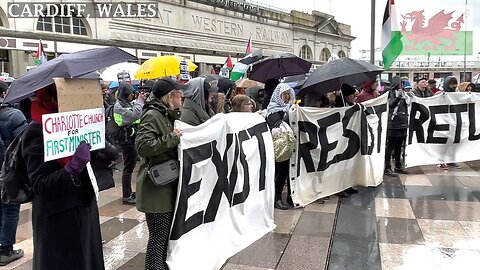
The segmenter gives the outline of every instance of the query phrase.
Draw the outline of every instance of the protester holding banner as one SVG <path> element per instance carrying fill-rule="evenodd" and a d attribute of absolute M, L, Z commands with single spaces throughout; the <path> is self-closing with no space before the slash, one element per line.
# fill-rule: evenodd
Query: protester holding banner
<path fill-rule="evenodd" d="M 414 90 L 412 91 L 415 96 L 423 98 L 429 97 L 433 96 L 433 92 L 427 87 L 427 79 L 422 77 L 417 80 L 417 84 Z"/>
<path fill-rule="evenodd" d="M 340 107 L 353 106 L 356 102 L 355 93 L 356 95 L 356 90 L 353 86 L 344 83 L 341 87 L 341 92 L 335 99 L 335 107 Z"/>
<path fill-rule="evenodd" d="M 145 95 L 141 92 L 137 97 L 136 101 L 132 102 L 134 98 L 134 88 L 128 83 L 121 83 L 118 88 L 118 99 L 114 106 L 114 116 L 115 122 L 120 128 L 119 142 L 118 142 L 122 152 L 124 163 L 124 167 L 122 175 L 122 202 L 125 204 L 135 204 L 135 195 L 132 191 L 131 184 L 132 174 L 137 161 L 137 153 L 135 147 L 135 139 L 140 118 L 145 99 Z"/>
<path fill-rule="evenodd" d="M 254 86 L 246 89 L 246 95 L 250 97 L 253 100 L 254 104 L 254 111 L 258 111 L 262 110 L 262 107 L 264 95 L 264 89 L 258 86 Z"/>
<path fill-rule="evenodd" d="M 182 105 L 182 86 L 169 78 L 164 78 L 158 80 L 152 88 L 152 95 L 145 105 L 143 114 L 140 123 L 136 140 L 136 146 L 139 154 L 143 159 L 137 176 L 137 202 L 136 206 L 138 210 L 145 213 L 149 236 L 146 253 L 145 270 L 159 270 L 168 269 L 166 262 L 168 239 L 173 217 L 178 181 L 174 181 L 164 185 L 156 185 L 148 174 L 149 167 L 171 160 L 178 160 L 178 152 L 177 147 L 180 142 L 181 130 L 173 128 L 174 121 L 180 118 L 179 109 Z"/>
<path fill-rule="evenodd" d="M 189 81 L 184 91 L 184 103 L 182 109 L 182 115 L 181 120 L 186 123 L 195 126 L 197 126 L 205 122 L 210 118 L 207 112 L 207 107 L 206 105 L 207 101 L 208 91 L 211 87 L 210 84 L 206 83 L 204 77 L 198 77 Z"/>
<path fill-rule="evenodd" d="M 266 121 L 272 131 L 272 134 L 286 124 L 289 129 L 289 109 L 294 104 L 295 98 L 295 93 L 291 87 L 284 83 L 280 83 L 276 87 L 271 97 L 271 100 L 267 107 L 267 116 Z M 274 207 L 283 210 L 287 210 L 288 206 L 282 201 L 282 193 L 286 182 L 287 182 L 288 194 L 287 201 L 293 206 L 290 189 L 289 178 L 289 159 L 282 161 L 275 161 L 275 200 Z M 274 146 L 275 148 L 275 141 Z"/>
<path fill-rule="evenodd" d="M 436 93 L 440 92 L 442 91 L 438 88 L 437 87 L 437 81 L 434 79 L 429 79 L 427 83 L 428 84 L 428 88 L 432 91 L 433 94 L 438 94 Z"/>
<path fill-rule="evenodd" d="M 409 174 L 403 167 L 401 161 L 402 146 L 404 145 L 406 139 L 408 126 L 408 107 L 411 102 L 410 97 L 404 93 L 403 89 L 401 89 L 401 78 L 395 75 L 390 81 L 390 89 L 388 94 L 389 104 L 389 113 L 387 137 L 387 145 L 385 153 L 385 163 L 384 174 L 390 176 L 396 176 L 396 173 Z M 395 166 L 395 174 L 391 168 L 391 163 L 392 153 L 394 154 Z"/>
<path fill-rule="evenodd" d="M 72 157 L 44 162 L 44 147 L 43 138 L 42 115 L 58 112 L 58 106 L 56 100 L 56 90 L 54 85 L 37 91 L 31 105 L 32 122 L 25 131 L 21 147 L 21 152 L 34 193 L 32 208 L 33 246 L 33 269 L 62 269 L 95 270 L 104 269 L 104 265 L 98 209 L 93 188 L 85 165 L 90 161 L 90 146 L 82 141 Z"/>
<path fill-rule="evenodd" d="M 446 77 L 443 83 L 443 91 L 446 92 L 456 92 L 457 86 L 458 86 L 458 82 L 456 78 L 453 76 L 449 76 L 447 77 Z"/>
<path fill-rule="evenodd" d="M 361 93 L 357 96 L 356 102 L 359 103 L 361 103 L 365 101 L 373 99 L 377 97 L 378 97 L 378 93 L 376 89 L 378 85 L 378 82 L 376 78 L 373 79 L 368 81 L 364 83 L 362 89 Z"/>
<path fill-rule="evenodd" d="M 236 95 L 232 100 L 232 112 L 253 112 L 254 105 L 253 100 L 249 97 L 245 95 Z"/>

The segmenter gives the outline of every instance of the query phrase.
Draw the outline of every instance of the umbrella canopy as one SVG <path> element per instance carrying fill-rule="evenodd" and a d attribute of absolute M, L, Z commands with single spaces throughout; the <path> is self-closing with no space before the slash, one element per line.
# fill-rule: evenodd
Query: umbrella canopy
<path fill-rule="evenodd" d="M 178 56 L 172 55 L 165 55 L 158 57 L 152 58 L 144 62 L 140 67 L 136 73 L 135 76 L 136 79 L 155 79 L 159 78 L 172 76 L 176 76 L 180 74 L 180 62 L 184 59 Z M 189 59 L 185 59 L 189 68 L 189 71 L 194 71 L 199 67 Z"/>
<path fill-rule="evenodd" d="M 263 84 L 256 81 L 251 80 L 247 78 L 245 78 L 235 81 L 236 87 L 241 88 L 247 88 L 254 87 L 258 86 L 261 87 L 265 86 Z"/>
<path fill-rule="evenodd" d="M 298 75 L 308 73 L 312 64 L 310 62 L 298 57 L 291 53 L 278 53 L 270 56 L 262 60 L 255 63 L 250 74 L 249 78 L 256 81 L 263 82 L 269 79 L 277 79 L 282 78 L 288 76 Z"/>
<path fill-rule="evenodd" d="M 62 78 L 73 78 L 82 76 L 91 72 L 119 62 L 130 61 L 136 60 L 136 57 L 116 47 L 107 47 L 103 48 L 98 48 L 81 51 L 69 54 L 64 54 L 41 65 L 31 70 L 13 82 L 10 87 L 4 102 L 18 101 L 30 95 L 34 92 L 38 90 L 54 83 L 53 78 L 59 77 Z"/>
<path fill-rule="evenodd" d="M 372 79 L 382 72 L 384 70 L 377 66 L 361 60 L 354 60 L 346 57 L 344 58 L 337 59 L 327 63 L 316 69 L 307 79 L 298 94 L 301 95 L 306 95 L 312 92 L 316 92 L 318 94 L 324 94 L 335 90 L 339 90 L 343 83 L 354 84 L 361 83 Z"/>
<path fill-rule="evenodd" d="M 134 79 L 136 73 L 140 67 L 140 65 L 136 63 L 133 63 L 125 62 L 123 63 L 119 63 L 111 66 L 106 69 L 101 73 L 100 77 L 105 81 L 118 81 L 117 74 L 121 72 L 125 72 L 129 73 L 131 79 Z"/>

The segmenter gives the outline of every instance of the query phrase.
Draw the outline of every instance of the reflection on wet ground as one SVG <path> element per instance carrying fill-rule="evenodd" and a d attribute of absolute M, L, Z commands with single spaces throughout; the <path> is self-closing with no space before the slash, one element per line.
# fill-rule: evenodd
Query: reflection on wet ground
<path fill-rule="evenodd" d="M 231 258 L 223 266 L 223 270 L 312 269 L 350 269 L 354 270 L 369 269 L 452 269 L 473 268 L 480 260 L 480 161 L 461 163 L 461 168 L 444 171 L 432 166 L 409 168 L 410 174 L 392 178 L 387 176 L 381 185 L 375 188 L 361 188 L 359 193 L 339 201 L 334 195 L 324 205 L 316 202 L 304 208 L 285 211 L 275 210 L 276 229 Z M 105 265 L 107 269 L 143 269 L 148 232 L 144 214 L 137 211 L 135 207 L 123 205 L 121 201 L 120 173 L 115 172 L 116 187 L 100 193 L 99 207 L 102 236 L 105 241 L 104 247 Z M 15 247 L 24 249 L 25 257 L 1 269 L 31 269 L 32 247 L 31 205 L 22 205 Z"/>

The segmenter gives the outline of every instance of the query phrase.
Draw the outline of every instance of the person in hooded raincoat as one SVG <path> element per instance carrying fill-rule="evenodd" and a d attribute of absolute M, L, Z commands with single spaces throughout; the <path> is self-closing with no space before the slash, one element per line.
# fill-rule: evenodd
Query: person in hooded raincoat
<path fill-rule="evenodd" d="M 365 101 L 373 99 L 377 97 L 378 97 L 378 93 L 376 89 L 378 85 L 378 82 L 376 78 L 375 79 L 365 82 L 363 85 L 361 93 L 357 96 L 356 101 L 357 103 L 361 103 Z"/>
<path fill-rule="evenodd" d="M 399 76 L 395 76 L 389 81 L 391 82 L 390 86 L 391 88 L 388 93 L 389 107 L 389 114 L 387 136 L 387 144 L 385 154 L 385 163 L 384 174 L 390 176 L 396 176 L 397 173 L 408 174 L 408 172 L 403 168 L 401 160 L 402 148 L 406 140 L 408 125 L 408 106 L 411 102 L 409 96 L 405 94 L 402 88 L 401 78 Z M 395 160 L 395 168 L 392 172 L 391 165 L 392 152 Z"/>
<path fill-rule="evenodd" d="M 128 83 L 121 83 L 118 88 L 118 99 L 114 106 L 114 118 L 115 122 L 120 128 L 120 140 L 118 143 L 122 152 L 124 163 L 124 168 L 122 174 L 122 202 L 125 204 L 135 204 L 135 195 L 132 191 L 131 185 L 132 175 L 134 169 L 136 165 L 138 155 L 135 146 L 135 139 L 137 131 L 137 127 L 139 123 L 145 99 L 144 93 L 139 93 L 138 98 L 134 101 L 134 87 Z"/>
<path fill-rule="evenodd" d="M 197 77 L 189 81 L 186 87 L 183 91 L 184 99 L 182 110 L 182 114 L 181 121 L 194 126 L 197 126 L 205 122 L 210 118 L 207 111 L 206 93 L 208 96 L 208 89 L 211 87 L 210 84 L 205 82 L 205 78 L 201 77 Z"/>

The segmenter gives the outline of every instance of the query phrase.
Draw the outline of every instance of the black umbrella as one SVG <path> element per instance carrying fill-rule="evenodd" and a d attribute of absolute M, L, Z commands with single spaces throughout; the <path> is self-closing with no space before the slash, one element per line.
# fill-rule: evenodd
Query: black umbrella
<path fill-rule="evenodd" d="M 361 83 L 372 79 L 382 72 L 384 70 L 377 66 L 361 60 L 355 60 L 348 58 L 340 58 L 327 63 L 316 69 L 307 79 L 298 94 L 301 95 L 306 95 L 312 92 L 316 92 L 318 94 L 324 94 L 332 91 L 339 90 L 343 83 L 354 84 Z"/>
<path fill-rule="evenodd" d="M 277 79 L 282 78 L 288 76 L 298 75 L 308 73 L 312 64 L 309 62 L 291 53 L 278 53 L 270 56 L 254 64 L 251 72 L 249 78 L 256 81 L 263 82 L 269 79 Z"/>
<path fill-rule="evenodd" d="M 13 82 L 10 87 L 4 102 L 18 101 L 30 95 L 34 92 L 38 90 L 54 83 L 53 78 L 59 77 L 62 78 L 73 78 L 82 76 L 91 72 L 117 63 L 136 60 L 136 57 L 116 47 L 107 47 L 103 48 L 98 48 L 81 51 L 69 54 L 64 54 L 41 65 L 31 70 Z"/>

